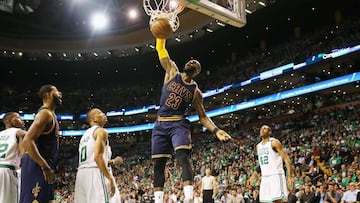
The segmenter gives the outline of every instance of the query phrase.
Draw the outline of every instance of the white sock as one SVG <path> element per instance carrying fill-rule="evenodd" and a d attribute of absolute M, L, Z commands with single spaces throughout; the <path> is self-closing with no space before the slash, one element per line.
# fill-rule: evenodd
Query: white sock
<path fill-rule="evenodd" d="M 164 203 L 164 192 L 162 191 L 155 191 L 154 194 L 155 202 L 153 203 Z"/>
<path fill-rule="evenodd" d="M 185 197 L 184 202 L 191 202 L 191 201 L 193 198 L 193 186 L 191 185 L 187 185 L 183 187 L 184 195 Z"/>

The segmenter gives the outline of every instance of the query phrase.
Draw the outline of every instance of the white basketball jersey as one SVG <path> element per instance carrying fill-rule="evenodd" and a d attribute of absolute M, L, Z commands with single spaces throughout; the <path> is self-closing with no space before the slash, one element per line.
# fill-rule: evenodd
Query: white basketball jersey
<path fill-rule="evenodd" d="M 16 132 L 22 129 L 16 128 L 9 128 L 0 132 L 0 164 L 12 165 L 13 166 L 18 166 L 20 160 L 18 146 Z"/>
<path fill-rule="evenodd" d="M 94 157 L 95 143 L 96 141 L 94 137 L 94 131 L 100 126 L 92 126 L 92 127 L 85 131 L 80 141 L 79 148 L 79 168 L 97 167 Z M 108 141 L 106 141 L 106 145 L 104 151 L 103 157 L 106 162 L 105 164 L 107 164 L 108 158 Z"/>
<path fill-rule="evenodd" d="M 283 163 L 282 156 L 281 158 L 280 154 L 273 150 L 272 146 L 271 145 L 273 139 L 274 141 L 274 138 L 270 138 L 268 142 L 264 143 L 260 142 L 257 146 L 257 151 L 259 164 L 261 169 L 261 175 L 264 176 L 268 176 L 278 174 L 284 174 Z"/>

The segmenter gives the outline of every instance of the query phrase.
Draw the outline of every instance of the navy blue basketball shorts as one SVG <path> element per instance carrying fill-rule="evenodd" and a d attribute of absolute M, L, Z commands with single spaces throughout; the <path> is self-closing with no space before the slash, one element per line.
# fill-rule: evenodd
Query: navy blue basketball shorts
<path fill-rule="evenodd" d="M 184 149 L 191 149 L 191 140 L 190 123 L 187 119 L 183 119 L 178 121 L 156 121 L 152 133 L 152 147 L 151 145 L 152 158 L 171 157 L 173 150 Z"/>
<path fill-rule="evenodd" d="M 48 203 L 49 201 L 54 200 L 54 185 L 48 184 L 45 180 L 40 166 L 33 161 L 27 153 L 22 156 L 21 161 L 21 182 L 20 199 L 19 203 Z"/>

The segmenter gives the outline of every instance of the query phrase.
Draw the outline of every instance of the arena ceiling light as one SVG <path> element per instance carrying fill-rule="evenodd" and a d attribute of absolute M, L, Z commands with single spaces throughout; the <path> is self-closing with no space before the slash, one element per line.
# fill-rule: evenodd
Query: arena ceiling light
<path fill-rule="evenodd" d="M 173 9 L 177 7 L 178 7 L 178 2 L 175 0 L 170 0 L 170 4 L 169 5 L 171 9 Z"/>
<path fill-rule="evenodd" d="M 107 28 L 108 27 L 108 23 L 109 23 L 108 17 L 105 13 L 101 12 L 97 12 L 99 13 L 94 13 L 91 17 L 91 24 L 94 30 L 103 30 Z"/>
<path fill-rule="evenodd" d="M 260 1 L 258 3 L 263 6 L 266 7 L 266 4 L 264 2 Z"/>
<path fill-rule="evenodd" d="M 130 9 L 128 13 L 128 17 L 131 19 L 136 19 L 138 17 L 138 13 L 136 9 Z"/>

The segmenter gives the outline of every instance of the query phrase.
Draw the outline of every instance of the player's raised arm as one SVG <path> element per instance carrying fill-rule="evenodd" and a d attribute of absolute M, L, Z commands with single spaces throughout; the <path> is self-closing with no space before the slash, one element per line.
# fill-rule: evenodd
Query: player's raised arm
<path fill-rule="evenodd" d="M 213 122 L 206 114 L 205 109 L 203 103 L 203 98 L 201 93 L 199 89 L 196 89 L 195 92 L 194 99 L 194 103 L 197 113 L 199 117 L 200 123 L 204 126 L 210 131 L 216 135 L 218 139 L 222 141 L 226 141 L 231 139 L 231 137 L 228 133 L 223 130 L 219 129 Z"/>
<path fill-rule="evenodd" d="M 156 48 L 160 62 L 163 68 L 166 72 L 167 74 L 172 75 L 176 74 L 178 72 L 178 68 L 170 58 L 165 46 L 166 46 L 166 39 L 162 39 L 158 38 L 156 40 Z"/>

